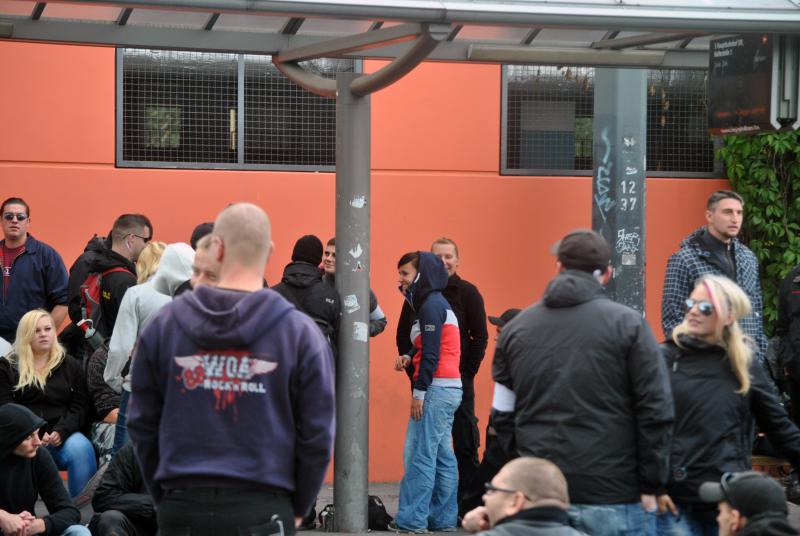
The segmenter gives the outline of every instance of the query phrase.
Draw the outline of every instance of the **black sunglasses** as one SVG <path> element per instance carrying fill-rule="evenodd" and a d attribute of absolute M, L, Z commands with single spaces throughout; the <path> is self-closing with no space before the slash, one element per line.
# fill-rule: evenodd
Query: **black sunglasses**
<path fill-rule="evenodd" d="M 702 300 L 694 300 L 690 298 L 685 301 L 685 308 L 686 312 L 690 311 L 696 304 L 698 310 L 702 315 L 707 316 L 711 316 L 714 311 L 714 307 L 712 303 L 708 301 Z"/>
<path fill-rule="evenodd" d="M 513 490 L 509 489 L 499 488 L 495 486 L 490 482 L 486 482 L 484 485 L 486 493 L 490 494 L 496 492 L 512 494 L 521 493 L 526 500 L 530 501 L 530 499 L 523 493 L 518 490 Z"/>
<path fill-rule="evenodd" d="M 145 237 L 138 235 L 134 233 L 131 233 L 131 235 L 141 239 L 146 243 L 148 243 L 151 239 L 153 237 Z"/>
<path fill-rule="evenodd" d="M 3 219 L 7 221 L 12 221 L 16 218 L 17 221 L 21 222 L 27 219 L 27 213 L 17 213 L 7 212 L 3 214 Z"/>

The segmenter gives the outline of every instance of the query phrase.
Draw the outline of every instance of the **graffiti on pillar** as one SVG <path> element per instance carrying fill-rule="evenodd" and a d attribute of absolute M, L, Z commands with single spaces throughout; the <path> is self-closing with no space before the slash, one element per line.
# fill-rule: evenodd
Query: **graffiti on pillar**
<path fill-rule="evenodd" d="M 636 259 L 641 243 L 641 239 L 638 232 L 627 232 L 624 228 L 617 231 L 617 239 L 615 243 L 615 249 L 621 258 L 621 264 L 629 266 L 636 264 Z"/>
<path fill-rule="evenodd" d="M 360 308 L 356 294 L 352 294 L 344 297 L 343 302 L 344 309 L 347 314 L 352 314 L 359 310 Z"/>
<path fill-rule="evenodd" d="M 608 129 L 604 128 L 601 135 L 601 139 L 604 145 L 603 154 L 600 165 L 597 169 L 597 174 L 595 180 L 595 184 L 596 192 L 594 198 L 595 203 L 604 222 L 606 222 L 608 214 L 614 206 L 614 200 L 610 197 L 612 163 L 610 159 L 611 153 L 611 144 L 608 135 Z"/>
<path fill-rule="evenodd" d="M 349 250 L 349 254 L 355 259 L 357 259 L 363 254 L 363 250 L 360 244 L 355 244 L 357 245 L 353 248 Z"/>

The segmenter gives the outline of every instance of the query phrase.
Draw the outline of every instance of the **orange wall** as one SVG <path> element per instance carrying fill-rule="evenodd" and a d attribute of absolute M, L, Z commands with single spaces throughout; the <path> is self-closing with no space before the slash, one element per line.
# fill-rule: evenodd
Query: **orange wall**
<path fill-rule="evenodd" d="M 591 224 L 591 180 L 587 177 L 520 177 L 499 175 L 500 133 L 500 66 L 432 63 L 420 66 L 405 79 L 372 97 L 372 285 L 390 321 L 384 334 L 372 340 L 370 380 L 370 478 L 374 481 L 398 480 L 402 474 L 402 448 L 409 398 L 406 377 L 393 371 L 395 322 L 402 303 L 396 287 L 395 262 L 404 251 L 426 248 L 433 239 L 444 234 L 459 242 L 463 276 L 480 286 L 489 314 L 497 314 L 511 306 L 523 307 L 537 300 L 555 268 L 549 247 L 569 229 Z M 0 87 L 0 181 L 3 196 L 20 195 L 32 205 L 32 234 L 58 248 L 69 267 L 93 232 L 105 233 L 118 213 L 143 211 L 153 219 L 156 238 L 167 242 L 186 241 L 195 223 L 212 219 L 230 201 L 247 200 L 260 204 L 272 217 L 276 250 L 266 274 L 270 282 L 278 281 L 296 237 L 313 232 L 325 240 L 334 233 L 334 174 L 236 171 L 118 169 L 114 167 L 114 49 L 0 42 L 0 72 L 11 74 Z M 694 179 L 649 179 L 647 186 L 647 316 L 659 337 L 660 297 L 665 261 L 684 235 L 702 223 L 704 200 L 710 192 L 726 185 L 726 181 Z M 479 426 L 484 430 L 491 399 L 490 359 L 494 345 L 491 341 L 476 385 Z M 380 67 L 380 62 L 365 62 L 367 71 Z"/>

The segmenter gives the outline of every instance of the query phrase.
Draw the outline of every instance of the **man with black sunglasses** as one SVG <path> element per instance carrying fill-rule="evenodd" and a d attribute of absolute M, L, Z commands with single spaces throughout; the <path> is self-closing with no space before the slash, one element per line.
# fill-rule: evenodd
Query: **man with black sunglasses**
<path fill-rule="evenodd" d="M 569 500 L 566 479 L 558 467 L 551 462 L 541 458 L 523 457 L 511 461 L 504 465 L 491 482 L 485 483 L 484 504 L 466 513 L 461 526 L 469 532 L 480 532 L 487 536 L 578 536 L 585 534 L 570 527 L 567 511 Z"/>
<path fill-rule="evenodd" d="M 10 342 L 14 341 L 18 322 L 25 313 L 36 308 L 42 308 L 51 312 L 55 326 L 59 326 L 67 314 L 67 272 L 61 256 L 50 246 L 35 239 L 28 231 L 30 220 L 30 207 L 21 197 L 11 197 L 2 203 L 2 226 L 4 238 L 0 243 L 0 265 L 2 269 L 2 307 L 0 307 L 0 337 Z"/>

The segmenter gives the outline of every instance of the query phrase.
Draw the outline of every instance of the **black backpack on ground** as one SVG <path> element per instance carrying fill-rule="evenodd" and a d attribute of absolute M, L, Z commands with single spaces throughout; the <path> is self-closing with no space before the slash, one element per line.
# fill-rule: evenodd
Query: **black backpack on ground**
<path fill-rule="evenodd" d="M 393 521 L 393 517 L 389 515 L 381 499 L 377 496 L 373 495 L 368 495 L 368 529 L 372 531 L 386 531 L 391 530 L 388 525 Z M 320 511 L 319 520 L 322 529 L 326 532 L 335 532 L 335 527 L 334 521 L 335 515 L 334 505 L 328 504 Z"/>

